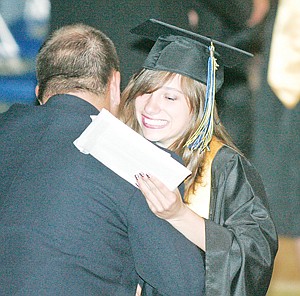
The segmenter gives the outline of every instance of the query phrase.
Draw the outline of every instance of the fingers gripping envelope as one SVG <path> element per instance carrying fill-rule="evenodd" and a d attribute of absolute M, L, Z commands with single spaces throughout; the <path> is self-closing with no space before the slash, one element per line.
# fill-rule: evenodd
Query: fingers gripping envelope
<path fill-rule="evenodd" d="M 135 175 L 141 173 L 146 173 L 154 176 L 166 185 L 170 190 L 174 190 L 191 173 L 187 168 L 171 157 L 169 153 L 161 149 L 141 136 L 115 117 L 106 109 L 102 109 L 98 115 L 92 117 L 92 122 L 74 142 L 74 144 L 83 154 L 90 154 L 121 177 L 136 187 L 136 182 Z"/>

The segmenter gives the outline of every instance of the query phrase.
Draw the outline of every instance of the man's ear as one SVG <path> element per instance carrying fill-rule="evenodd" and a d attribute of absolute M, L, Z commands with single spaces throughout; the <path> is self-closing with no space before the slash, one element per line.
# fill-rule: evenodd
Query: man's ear
<path fill-rule="evenodd" d="M 35 88 L 35 94 L 36 98 L 40 105 L 44 105 L 45 101 L 44 103 L 43 101 L 38 99 L 40 90 L 40 88 L 38 84 Z"/>
<path fill-rule="evenodd" d="M 115 116 L 117 116 L 119 111 L 120 99 L 120 80 L 121 82 L 120 72 L 116 71 L 114 71 L 111 77 L 110 82 L 110 93 L 110 112 Z"/>
<path fill-rule="evenodd" d="M 43 106 L 43 102 L 38 99 L 39 91 L 39 85 L 36 85 L 35 89 L 35 93 L 37 100 L 41 106 L 42 104 Z"/>

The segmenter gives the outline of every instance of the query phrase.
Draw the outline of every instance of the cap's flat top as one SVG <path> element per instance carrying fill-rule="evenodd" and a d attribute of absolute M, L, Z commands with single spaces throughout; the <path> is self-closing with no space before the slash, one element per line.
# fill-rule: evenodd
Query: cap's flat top
<path fill-rule="evenodd" d="M 205 36 L 200 35 L 184 29 L 171 25 L 155 19 L 149 19 L 136 27 L 130 30 L 130 32 L 147 38 L 156 41 L 159 36 L 165 36 L 169 35 L 182 36 L 192 39 L 198 42 L 207 46 L 210 46 L 211 42 L 214 44 L 215 50 L 218 54 L 224 65 L 228 67 L 232 67 L 242 62 L 250 57 L 253 57 L 253 54 L 218 41 Z"/>

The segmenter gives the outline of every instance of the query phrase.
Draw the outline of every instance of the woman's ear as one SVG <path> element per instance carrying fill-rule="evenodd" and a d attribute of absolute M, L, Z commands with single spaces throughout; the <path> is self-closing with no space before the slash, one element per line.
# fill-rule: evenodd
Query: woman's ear
<path fill-rule="evenodd" d="M 111 77 L 110 82 L 110 106 L 110 112 L 115 116 L 117 116 L 119 111 L 120 99 L 120 80 L 121 82 L 120 72 L 118 71 L 114 71 Z"/>

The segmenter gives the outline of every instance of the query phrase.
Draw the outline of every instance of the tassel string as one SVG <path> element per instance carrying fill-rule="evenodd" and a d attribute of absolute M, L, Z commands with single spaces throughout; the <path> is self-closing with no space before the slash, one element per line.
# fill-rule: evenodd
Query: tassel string
<path fill-rule="evenodd" d="M 193 151 L 199 148 L 201 153 L 204 150 L 210 148 L 208 146 L 212 138 L 213 134 L 213 113 L 215 101 L 215 73 L 217 69 L 218 65 L 217 66 L 216 60 L 214 56 L 214 47 L 212 42 L 209 48 L 210 52 L 210 56 L 208 60 L 208 70 L 207 85 L 205 101 L 204 106 L 203 116 L 199 126 L 195 132 L 190 138 L 185 145 L 186 146 Z"/>

